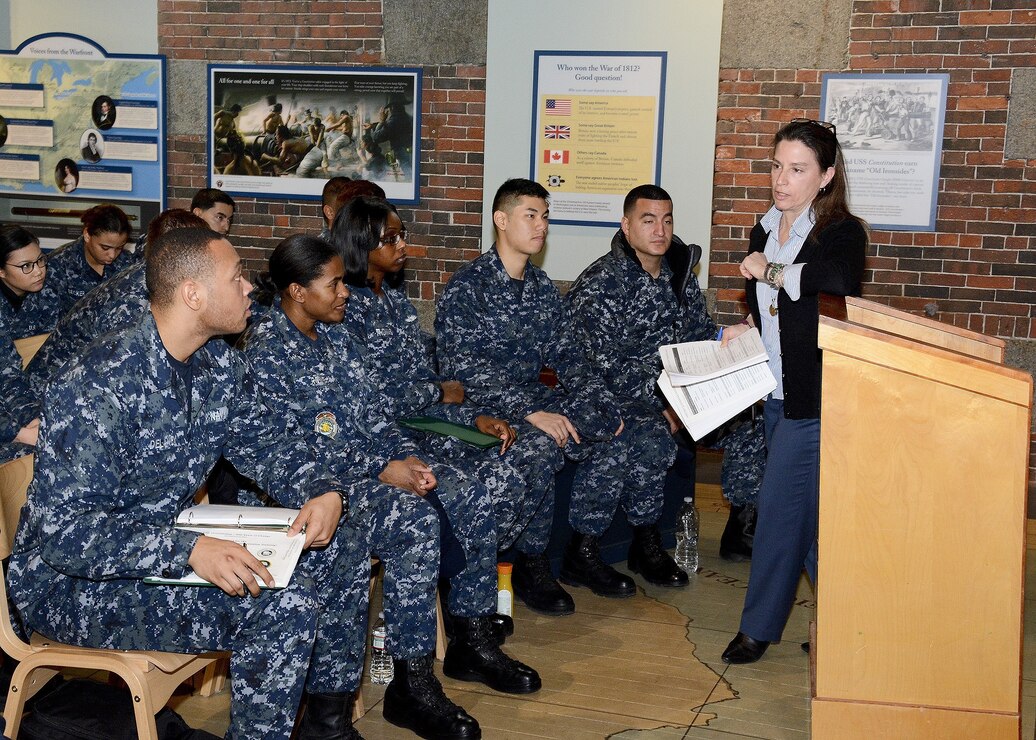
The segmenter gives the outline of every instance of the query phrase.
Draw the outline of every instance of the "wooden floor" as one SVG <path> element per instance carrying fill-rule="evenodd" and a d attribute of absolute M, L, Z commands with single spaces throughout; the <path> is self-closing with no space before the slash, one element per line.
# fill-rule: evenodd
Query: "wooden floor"
<path fill-rule="evenodd" d="M 622 600 L 603 599 L 581 589 L 572 589 L 578 611 L 570 617 L 546 618 L 516 606 L 516 634 L 507 641 L 506 651 L 540 671 L 544 689 L 527 697 L 504 696 L 481 685 L 442 679 L 448 694 L 481 722 L 484 738 L 651 739 L 809 738 L 808 657 L 801 651 L 813 605 L 811 592 L 803 582 L 782 643 L 771 647 L 762 661 L 750 666 L 725 666 L 718 657 L 736 630 L 748 576 L 748 564 L 729 564 L 718 558 L 718 540 L 727 516 L 716 486 L 698 486 L 702 515 L 701 570 L 687 589 L 673 590 L 640 585 L 636 598 Z M 222 736 L 228 724 L 229 695 L 225 692 L 212 698 L 180 697 L 173 704 L 189 723 Z M 1033 738 L 1036 707 L 1036 610 L 1029 608 L 1026 615 L 1023 738 Z M 415 737 L 383 721 L 380 704 L 385 688 L 364 682 L 362 690 L 367 712 L 355 725 L 367 740 Z M 1028 594 L 1036 595 L 1036 571 L 1030 558 Z"/>

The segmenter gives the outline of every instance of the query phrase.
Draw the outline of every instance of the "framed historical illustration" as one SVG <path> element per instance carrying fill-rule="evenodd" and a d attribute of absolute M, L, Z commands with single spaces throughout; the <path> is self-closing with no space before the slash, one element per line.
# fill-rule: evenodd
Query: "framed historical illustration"
<path fill-rule="evenodd" d="M 415 68 L 387 68 L 209 65 L 209 115 L 208 160 L 210 185 L 235 195 L 275 198 L 319 198 L 326 180 L 336 176 L 372 180 L 384 188 L 389 199 L 397 203 L 417 203 L 419 195 L 421 69 Z"/>
<path fill-rule="evenodd" d="M 820 118 L 834 124 L 846 163 L 849 185 L 849 200 L 853 213 L 867 221 L 872 227 L 886 230 L 931 231 L 935 229 L 937 201 L 947 90 L 949 75 L 944 73 L 920 74 L 881 73 L 877 74 L 824 74 Z"/>
<path fill-rule="evenodd" d="M 666 52 L 535 51 L 530 178 L 547 188 L 551 196 L 551 223 L 614 227 L 620 222 L 623 198 L 634 185 L 660 182 L 666 60 Z"/>
<path fill-rule="evenodd" d="M 0 195 L 0 222 L 14 222 L 29 228 L 47 248 L 74 239 L 82 232 L 81 214 L 98 203 L 114 203 L 126 213 L 135 232 L 139 232 L 164 208 L 166 167 L 165 136 L 165 56 L 111 54 L 90 39 L 72 34 L 46 34 L 30 38 L 13 51 L 0 52 Z"/>

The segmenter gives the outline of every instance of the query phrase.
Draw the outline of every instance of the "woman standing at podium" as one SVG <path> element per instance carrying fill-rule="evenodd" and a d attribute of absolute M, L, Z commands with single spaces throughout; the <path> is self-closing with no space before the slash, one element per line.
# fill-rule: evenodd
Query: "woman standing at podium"
<path fill-rule="evenodd" d="M 832 123 L 797 119 L 783 126 L 775 135 L 771 171 L 773 205 L 751 231 L 748 254 L 741 264 L 750 314 L 742 323 L 723 330 L 723 340 L 730 340 L 753 326 L 759 328 L 778 387 L 765 401 L 764 414 L 768 456 L 757 505 L 757 520 L 750 577 L 739 631 L 722 655 L 723 662 L 736 664 L 758 661 L 772 641 L 781 640 L 803 566 L 815 585 L 818 506 L 821 366 L 817 339 L 819 318 L 818 293 L 859 295 L 868 238 L 864 223 L 848 210 L 845 164 Z"/>

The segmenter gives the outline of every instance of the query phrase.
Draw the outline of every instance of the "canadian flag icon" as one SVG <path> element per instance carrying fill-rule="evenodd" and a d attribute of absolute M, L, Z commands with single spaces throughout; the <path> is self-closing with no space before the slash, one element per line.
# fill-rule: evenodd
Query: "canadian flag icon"
<path fill-rule="evenodd" d="M 544 150 L 543 162 L 546 164 L 569 164 L 569 150 Z"/>

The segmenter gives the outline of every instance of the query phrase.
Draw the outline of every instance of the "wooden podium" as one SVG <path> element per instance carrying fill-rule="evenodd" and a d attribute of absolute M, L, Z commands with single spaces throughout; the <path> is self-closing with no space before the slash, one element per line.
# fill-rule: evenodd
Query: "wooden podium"
<path fill-rule="evenodd" d="M 1004 342 L 861 300 L 823 298 L 819 336 L 823 357 L 820 474 L 819 561 L 812 711 L 812 738 L 1010 738 L 1019 739 L 1027 480 L 1032 390 L 1031 375 L 1003 366 Z"/>

